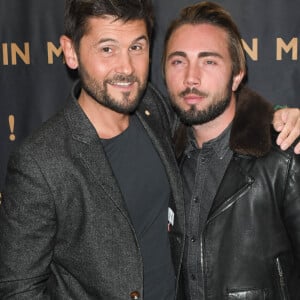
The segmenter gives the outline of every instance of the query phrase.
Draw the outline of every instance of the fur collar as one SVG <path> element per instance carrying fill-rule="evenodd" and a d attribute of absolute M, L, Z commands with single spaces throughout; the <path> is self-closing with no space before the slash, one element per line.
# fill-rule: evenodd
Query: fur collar
<path fill-rule="evenodd" d="M 259 157 L 263 156 L 269 152 L 271 147 L 271 132 L 270 127 L 272 122 L 274 110 L 272 104 L 268 102 L 255 92 L 245 87 L 243 87 L 240 91 L 237 97 L 237 105 L 235 119 L 234 117 L 230 138 L 230 148 L 235 152 L 239 154 Z"/>
<path fill-rule="evenodd" d="M 247 155 L 257 157 L 263 156 L 269 152 L 271 147 L 271 131 L 270 127 L 272 122 L 274 110 L 272 104 L 268 102 L 255 92 L 246 87 L 242 87 L 237 95 L 237 104 L 235 116 L 233 120 L 230 138 L 230 148 L 235 152 L 242 155 Z M 175 150 L 177 158 L 181 156 L 185 148 L 187 141 L 187 128 L 185 125 L 181 124 L 177 129 L 174 135 Z"/>

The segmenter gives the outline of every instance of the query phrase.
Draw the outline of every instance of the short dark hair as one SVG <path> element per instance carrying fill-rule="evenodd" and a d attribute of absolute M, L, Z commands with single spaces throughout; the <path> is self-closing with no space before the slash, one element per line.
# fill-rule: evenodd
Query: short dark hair
<path fill-rule="evenodd" d="M 151 0 L 66 0 L 65 5 L 65 13 L 64 17 L 65 35 L 72 39 L 76 48 L 79 48 L 80 41 L 87 29 L 87 22 L 90 17 L 99 17 L 107 15 L 116 17 L 116 20 L 123 20 L 124 22 L 134 20 L 144 20 L 146 24 L 147 32 L 150 40 L 153 27 L 153 12 Z"/>
<path fill-rule="evenodd" d="M 240 71 L 244 71 L 246 74 L 246 62 L 245 55 L 243 47 L 241 40 L 241 36 L 237 26 L 233 20 L 230 14 L 224 8 L 217 4 L 212 2 L 201 2 L 194 5 L 189 6 L 181 10 L 180 16 L 171 23 L 168 29 L 165 37 L 164 50 L 162 62 L 163 64 L 163 68 L 165 68 L 166 58 L 166 51 L 167 45 L 172 34 L 176 29 L 183 25 L 188 24 L 210 24 L 219 27 L 223 29 L 227 32 L 228 36 L 228 47 L 232 62 L 232 69 L 233 75 L 237 75 Z M 195 39 L 198 37 L 190 37 Z"/>

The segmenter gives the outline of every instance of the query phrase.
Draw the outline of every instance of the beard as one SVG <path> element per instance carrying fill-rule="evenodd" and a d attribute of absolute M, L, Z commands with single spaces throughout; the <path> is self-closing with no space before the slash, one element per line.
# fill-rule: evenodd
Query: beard
<path fill-rule="evenodd" d="M 135 111 L 140 101 L 141 97 L 145 90 L 146 86 L 146 81 L 142 82 L 135 76 L 133 75 L 117 74 L 111 78 L 106 79 L 102 82 L 97 81 L 96 79 L 89 75 L 86 69 L 80 63 L 78 70 L 83 90 L 91 97 L 100 104 L 116 112 L 124 114 L 129 114 Z M 138 83 L 138 88 L 136 94 L 130 99 L 130 92 L 122 92 L 122 99 L 117 99 L 111 96 L 108 91 L 108 85 L 116 83 L 116 82 L 120 83 L 124 82 L 129 83 Z"/>
<path fill-rule="evenodd" d="M 225 91 L 224 96 L 218 99 L 214 98 L 214 101 L 207 107 L 201 110 L 197 109 L 197 105 L 191 105 L 189 109 L 187 110 L 182 109 L 176 101 L 174 96 L 171 96 L 171 102 L 174 109 L 177 114 L 182 122 L 188 126 L 205 124 L 213 120 L 219 116 L 224 113 L 224 112 L 228 107 L 231 101 L 231 92 L 232 94 L 231 88 L 233 79 L 231 79 L 227 86 Z M 179 94 L 180 98 L 191 93 L 197 95 L 206 97 L 209 95 L 194 88 L 188 88 Z"/>

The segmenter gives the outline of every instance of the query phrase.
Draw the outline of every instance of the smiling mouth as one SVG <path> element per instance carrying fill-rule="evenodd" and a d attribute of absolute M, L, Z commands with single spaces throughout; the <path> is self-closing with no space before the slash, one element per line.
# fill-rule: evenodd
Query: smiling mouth
<path fill-rule="evenodd" d="M 125 88 L 130 87 L 135 83 L 131 81 L 129 82 L 110 82 L 110 85 L 117 87 Z"/>

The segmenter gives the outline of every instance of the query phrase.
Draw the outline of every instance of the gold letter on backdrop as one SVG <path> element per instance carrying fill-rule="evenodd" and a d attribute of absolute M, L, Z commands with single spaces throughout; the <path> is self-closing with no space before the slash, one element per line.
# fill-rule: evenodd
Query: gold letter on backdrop
<path fill-rule="evenodd" d="M 30 56 L 29 43 L 27 42 L 25 43 L 24 44 L 24 52 L 18 47 L 16 43 L 12 43 L 11 46 L 12 65 L 16 65 L 17 63 L 17 56 L 20 57 L 23 62 L 28 65 L 29 63 L 30 65 Z"/>
<path fill-rule="evenodd" d="M 250 57 L 253 61 L 257 61 L 258 59 L 258 40 L 257 38 L 253 38 L 252 41 L 252 50 L 249 46 L 242 38 L 242 41 L 243 47 L 245 51 Z"/>
<path fill-rule="evenodd" d="M 53 64 L 54 62 L 54 54 L 57 58 L 58 57 L 62 54 L 62 49 L 61 47 L 57 48 L 56 47 L 52 42 L 48 42 L 47 44 L 48 60 L 48 64 Z"/>
<path fill-rule="evenodd" d="M 277 38 L 277 50 L 276 59 L 278 60 L 282 60 L 282 54 L 283 50 L 286 54 L 292 50 L 292 60 L 297 60 L 298 58 L 298 40 L 297 38 L 293 38 L 287 45 L 282 38 Z"/>
<path fill-rule="evenodd" d="M 7 65 L 9 64 L 8 59 L 8 45 L 7 43 L 3 43 L 2 46 L 2 51 L 3 65 Z"/>

